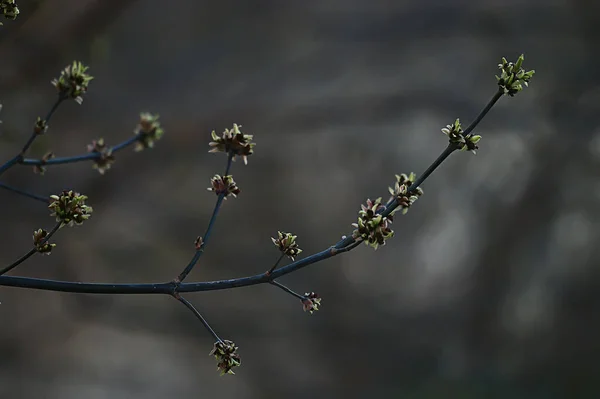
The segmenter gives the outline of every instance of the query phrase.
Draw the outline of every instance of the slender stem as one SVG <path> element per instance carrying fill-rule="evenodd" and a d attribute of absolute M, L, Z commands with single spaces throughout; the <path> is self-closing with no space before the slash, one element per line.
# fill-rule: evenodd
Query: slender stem
<path fill-rule="evenodd" d="M 195 316 L 199 319 L 204 326 L 211 334 L 214 338 L 216 342 L 222 341 L 216 333 L 211 327 L 206 320 L 194 306 L 194 305 L 184 298 L 178 294 L 175 294 L 174 297 L 176 299 L 187 307 L 191 311 L 193 312 Z"/>
<path fill-rule="evenodd" d="M 503 95 L 503 90 L 499 88 L 499 90 L 488 103 L 485 108 L 484 108 L 473 122 L 463 131 L 463 135 L 467 135 L 471 133 L 474 129 L 481 121 L 487 114 L 496 103 Z"/>
<path fill-rule="evenodd" d="M 277 267 L 283 258 L 284 258 L 285 254 L 286 253 L 282 253 L 281 255 L 275 263 L 267 272 L 268 275 L 270 275 Z"/>
<path fill-rule="evenodd" d="M 19 154 L 8 161 L 4 164 L 0 166 L 0 176 L 6 171 L 16 164 L 20 162 L 18 161 L 22 158 L 21 157 Z"/>
<path fill-rule="evenodd" d="M 425 181 L 444 161 L 449 155 L 457 149 L 455 145 L 450 142 L 446 148 L 426 170 L 423 174 L 421 174 L 407 190 L 409 192 L 415 189 Z M 395 198 L 387 204 L 385 209 L 380 213 L 384 216 L 388 215 L 399 206 L 398 202 L 396 198 Z M 336 244 L 334 248 L 337 249 L 341 249 L 350 246 L 354 242 L 354 238 L 350 235 Z"/>
<path fill-rule="evenodd" d="M 197 249 L 192 258 L 184 270 L 180 273 L 176 279 L 179 282 L 183 282 L 187 276 L 193 269 L 196 264 L 203 253 L 211 233 L 218 214 L 226 194 L 219 194 L 218 198 L 207 228 L 203 237 L 202 236 L 203 241 L 201 246 Z M 228 160 L 226 168 L 225 175 L 227 175 L 230 169 L 234 153 L 229 153 Z"/>
<path fill-rule="evenodd" d="M 142 134 L 138 134 L 134 136 L 112 147 L 112 152 L 113 154 L 125 148 L 138 141 L 141 135 Z"/>
<path fill-rule="evenodd" d="M 457 148 L 455 144 L 449 143 L 445 150 L 441 153 L 431 165 L 415 180 L 407 190 L 409 193 L 418 187 L 440 166 L 448 156 L 454 152 Z M 394 198 L 387 204 L 385 209 L 380 213 L 384 216 L 388 215 L 398 206 L 398 202 L 396 198 Z M 343 241 L 345 245 L 340 246 L 342 247 L 349 245 L 350 241 L 352 237 L 348 237 Z"/>
<path fill-rule="evenodd" d="M 27 192 L 0 182 L 0 188 L 2 188 L 15 193 L 47 204 L 49 202 L 49 198 L 35 194 Z"/>
<path fill-rule="evenodd" d="M 91 160 L 94 160 L 100 157 L 102 155 L 99 153 L 89 153 L 80 155 L 68 157 L 61 157 L 55 158 L 45 161 L 38 159 L 34 159 L 26 158 L 18 162 L 23 165 L 41 165 L 48 166 L 53 165 L 74 163 Z M 138 141 L 139 135 L 136 135 L 112 147 L 112 152 L 113 154 L 125 148 Z"/>
<path fill-rule="evenodd" d="M 21 162 L 25 153 L 34 142 L 38 135 L 34 130 L 26 143 L 19 154 L 4 164 L 0 166 L 0 176 L 6 171 L 15 165 Z M 65 98 L 63 94 L 59 94 L 58 98 L 48 113 L 45 119 L 46 123 L 48 123 L 53 115 L 60 104 Z"/>
<path fill-rule="evenodd" d="M 0 276 L 10 271 L 22 263 L 26 260 L 33 255 L 38 252 L 35 245 L 31 250 L 14 262 L 8 266 L 0 270 Z M 40 246 L 45 244 L 58 230 L 61 226 L 63 224 L 59 221 L 43 240 L 41 240 L 39 244 Z"/>
<path fill-rule="evenodd" d="M 182 282 L 193 269 L 196 264 L 203 253 L 206 245 L 207 240 L 209 237 L 213 226 L 223 201 L 226 194 L 220 194 L 217 199 L 217 201 L 203 239 L 201 246 L 197 249 L 192 258 L 185 268 L 178 276 L 176 280 Z"/>
<path fill-rule="evenodd" d="M 39 159 L 34 159 L 26 158 L 21 161 L 20 164 L 25 165 L 39 165 L 48 166 L 62 164 L 66 164 L 80 162 L 84 161 L 97 159 L 101 154 L 97 153 L 89 153 L 80 155 L 68 157 L 59 157 L 51 159 L 46 161 Z"/>
<path fill-rule="evenodd" d="M 63 94 L 59 94 L 58 98 L 48 113 L 45 119 L 45 123 L 49 124 L 51 118 L 53 114 L 54 114 L 58 107 L 66 98 Z M 34 131 L 22 149 L 20 153 L 21 158 L 27 151 L 39 135 L 39 134 Z"/>
<path fill-rule="evenodd" d="M 228 160 L 225 172 L 224 176 L 225 175 L 226 177 L 229 173 L 232 163 L 233 158 L 235 154 L 232 152 L 230 152 L 228 156 Z"/>
<path fill-rule="evenodd" d="M 446 148 L 427 169 L 419 176 L 417 178 L 413 184 L 408 188 L 408 192 L 409 192 L 417 188 L 442 164 L 449 155 L 457 149 L 455 145 L 450 143 Z"/>
<path fill-rule="evenodd" d="M 305 296 L 299 294 L 290 289 L 286 286 L 274 280 L 273 280 L 269 283 L 280 288 L 289 294 L 301 300 L 305 300 Z"/>
<path fill-rule="evenodd" d="M 0 275 L 2 275 L 10 271 L 19 265 L 37 252 L 37 248 L 32 248 L 32 249 L 10 265 L 1 270 L 0 271 Z"/>

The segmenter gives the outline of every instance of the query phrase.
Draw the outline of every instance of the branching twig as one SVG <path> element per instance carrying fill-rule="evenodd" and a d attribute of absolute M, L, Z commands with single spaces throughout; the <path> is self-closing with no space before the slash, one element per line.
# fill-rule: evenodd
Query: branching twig
<path fill-rule="evenodd" d="M 295 234 L 279 232 L 272 241 L 282 253 L 273 266 L 265 272 L 250 276 L 224 280 L 185 283 L 185 279 L 194 268 L 205 249 L 223 201 L 230 195 L 234 197 L 241 192 L 229 172 L 233 161 L 237 155 L 247 163 L 247 157 L 253 154 L 253 136 L 242 133 L 239 126 L 234 124 L 232 129 L 226 129 L 221 136 L 212 131 L 211 152 L 225 152 L 228 156 L 224 176 L 216 175 L 211 179 L 211 189 L 218 197 L 204 236 L 196 239 L 194 256 L 177 278 L 169 282 L 144 284 L 123 284 L 72 282 L 2 275 L 16 267 L 37 252 L 49 253 L 54 245 L 47 242 L 61 226 L 79 224 L 88 219 L 93 209 L 85 204 L 87 197 L 70 190 L 47 198 L 21 190 L 0 182 L 0 188 L 46 203 L 57 220 L 57 224 L 49 233 L 41 229 L 34 232 L 34 248 L 17 260 L 0 271 L 0 286 L 78 293 L 109 294 L 166 294 L 172 296 L 192 311 L 216 341 L 212 352 L 222 373 L 233 373 L 233 368 L 241 365 L 237 349 L 233 341 L 221 340 L 198 310 L 186 299 L 182 297 L 181 293 L 221 290 L 268 283 L 301 300 L 305 311 L 312 313 L 319 309 L 321 298 L 313 292 L 300 295 L 275 279 L 332 257 L 352 250 L 362 243 L 377 248 L 385 243 L 394 233 L 390 226 L 396 209 L 401 209 L 404 214 L 423 193 L 420 186 L 444 161 L 449 155 L 458 150 L 468 150 L 474 152 L 481 137 L 471 133 L 502 95 L 513 96 L 527 85 L 534 71 L 525 72 L 521 67 L 523 60 L 522 55 L 515 64 L 502 59 L 500 66 L 501 74 L 497 79 L 499 90 L 471 124 L 464 131 L 458 119 L 442 130 L 449 138 L 449 144 L 433 163 L 419 176 L 396 175 L 396 184 L 389 190 L 393 197 L 384 205 L 379 198 L 375 200 L 368 199 L 359 212 L 358 223 L 353 224 L 357 229 L 332 246 L 299 260 L 294 259 L 303 251 L 298 247 Z M 59 92 L 59 97 L 44 120 L 38 119 L 32 135 L 27 141 L 19 154 L 0 166 L 0 175 L 17 164 L 37 166 L 41 171 L 44 166 L 93 160 L 100 173 L 104 173 L 113 161 L 115 153 L 133 144 L 140 150 L 151 147 L 164 134 L 156 115 L 142 113 L 134 136 L 113 147 L 107 147 L 101 138 L 88 147 L 88 154 L 51 159 L 51 154 L 41 159 L 25 159 L 24 155 L 37 137 L 47 129 L 47 123 L 63 100 L 71 97 L 80 104 L 91 77 L 86 73 L 87 67 L 75 61 L 52 82 Z M 277 268 L 285 255 L 291 259 L 293 263 Z"/>
<path fill-rule="evenodd" d="M 147 284 L 120 284 L 80 283 L 22 277 L 0 276 L 0 286 L 7 286 L 65 292 L 108 294 L 171 294 L 175 291 L 180 293 L 191 292 L 198 292 L 229 289 L 260 284 L 268 283 L 282 276 L 292 273 L 312 264 L 322 261 L 338 254 L 349 251 L 357 246 L 355 238 L 350 234 L 339 242 L 324 250 L 291 263 L 275 270 L 269 274 L 263 273 L 251 276 L 232 279 L 203 282 L 185 283 L 172 282 Z M 451 142 L 446 148 L 416 181 L 409 187 L 409 191 L 421 185 L 431 174 L 453 152 L 458 148 Z M 380 213 L 385 216 L 389 214 L 399 206 L 395 199 Z M 197 251 L 194 257 L 186 269 L 191 269 L 199 256 Z"/>
<path fill-rule="evenodd" d="M 0 176 L 6 171 L 15 165 L 22 162 L 25 154 L 35 140 L 41 133 L 37 131 L 35 127 L 34 130 L 25 144 L 22 149 L 20 153 L 0 167 Z M 48 126 L 47 125 L 58 107 L 66 98 L 62 93 L 59 93 L 58 97 L 56 101 L 48 112 L 46 117 L 43 121 L 44 126 Z"/>
<path fill-rule="evenodd" d="M 93 152 L 90 153 L 67 157 L 58 157 L 47 160 L 26 158 L 18 163 L 24 165 L 42 166 L 46 166 L 75 163 L 86 161 L 92 161 L 101 158 L 102 154 Z M 138 134 L 110 148 L 110 150 L 113 154 L 126 148 L 139 141 L 140 135 Z"/>

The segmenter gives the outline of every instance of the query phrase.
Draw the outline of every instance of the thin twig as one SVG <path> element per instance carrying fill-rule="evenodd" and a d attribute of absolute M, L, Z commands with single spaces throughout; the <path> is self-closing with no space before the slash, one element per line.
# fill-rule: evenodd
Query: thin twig
<path fill-rule="evenodd" d="M 0 188 L 2 188 L 20 195 L 39 201 L 48 204 L 49 200 L 49 197 L 46 197 L 42 196 L 32 193 L 27 192 L 11 186 L 4 183 L 0 182 Z"/>
<path fill-rule="evenodd" d="M 225 176 L 229 175 L 229 172 L 232 165 L 232 161 L 234 158 L 235 154 L 232 152 L 230 152 L 228 156 L 228 159 L 226 169 L 224 175 Z"/>
<path fill-rule="evenodd" d="M 14 262 L 8 266 L 0 270 L 0 276 L 10 271 L 22 263 L 26 260 L 33 255 L 38 252 L 37 247 L 38 246 L 34 246 L 31 250 Z M 58 230 L 61 227 L 62 223 L 58 222 L 50 232 L 46 236 L 43 240 L 40 241 L 39 246 L 43 246 Z"/>
<path fill-rule="evenodd" d="M 173 297 L 186 306 L 201 322 L 204 326 L 211 334 L 214 338 L 216 343 L 222 341 L 206 320 L 201 314 L 194 306 L 194 305 L 184 298 L 178 294 L 174 294 Z"/>
<path fill-rule="evenodd" d="M 268 283 L 280 288 L 289 294 L 301 300 L 304 300 L 305 298 L 306 297 L 295 292 L 286 286 L 274 280 L 273 280 Z"/>
<path fill-rule="evenodd" d="M 503 95 L 503 90 L 499 89 L 473 122 L 463 131 L 463 135 L 467 136 L 467 135 L 471 133 L 492 108 L 496 103 Z"/>
<path fill-rule="evenodd" d="M 74 163 L 91 160 L 95 160 L 101 157 L 103 155 L 101 153 L 94 152 L 90 153 L 74 156 L 66 157 L 59 157 L 47 160 L 26 158 L 19 162 L 20 164 L 25 165 L 31 165 L 48 166 L 62 164 L 67 164 Z M 110 148 L 112 153 L 113 154 L 125 148 L 138 141 L 140 135 L 136 135 Z"/>
<path fill-rule="evenodd" d="M 193 257 L 185 268 L 178 276 L 175 281 L 179 282 L 183 282 L 184 280 L 194 267 L 203 253 L 205 249 L 207 242 L 210 237 L 215 221 L 224 199 L 227 194 L 223 193 L 219 194 L 213 212 L 206 230 L 204 235 L 202 238 L 202 243 L 199 248 L 195 252 Z M 228 157 L 227 166 L 226 165 L 225 177 L 229 172 L 234 154 L 231 152 Z"/>
<path fill-rule="evenodd" d="M 9 169 L 23 160 L 23 156 L 39 135 L 34 130 L 26 143 L 22 149 L 21 152 L 11 159 L 4 164 L 0 166 L 0 176 Z M 45 121 L 49 124 L 50 119 L 65 98 L 63 95 L 59 94 L 57 101 L 53 105 L 47 115 Z"/>
<path fill-rule="evenodd" d="M 281 255 L 275 263 L 266 273 L 268 275 L 270 275 L 277 267 L 281 261 L 285 256 L 285 253 L 282 253 Z"/>
<path fill-rule="evenodd" d="M 8 161 L 4 164 L 0 166 L 0 176 L 6 171 L 19 162 L 21 156 L 19 154 Z"/>
<path fill-rule="evenodd" d="M 50 120 L 60 104 L 67 98 L 62 94 L 59 94 L 57 99 L 48 113 L 45 119 L 45 124 L 49 124 Z M 39 135 L 39 134 L 34 131 L 22 149 L 20 153 L 20 161 L 27 151 Z"/>

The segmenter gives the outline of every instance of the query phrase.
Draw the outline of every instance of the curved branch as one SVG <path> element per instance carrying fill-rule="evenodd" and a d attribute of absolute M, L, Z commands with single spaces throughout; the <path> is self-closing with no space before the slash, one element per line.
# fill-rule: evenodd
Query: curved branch
<path fill-rule="evenodd" d="M 232 279 L 189 283 L 179 283 L 174 282 L 141 284 L 84 283 L 23 277 L 0 276 L 0 286 L 34 289 L 63 292 L 97 294 L 167 294 L 210 291 L 221 290 L 267 283 L 276 278 L 289 274 L 314 263 L 330 258 L 336 254 L 331 248 L 327 249 L 278 269 L 269 274 L 263 273 L 251 276 Z"/>
<path fill-rule="evenodd" d="M 327 259 L 341 253 L 348 252 L 357 246 L 355 238 L 349 235 L 331 247 L 275 270 L 251 276 L 232 279 L 190 283 L 183 283 L 177 280 L 164 283 L 138 284 L 83 283 L 23 277 L 0 276 L 0 286 L 4 286 L 65 292 L 99 294 L 167 294 L 175 296 L 179 293 L 209 291 L 229 289 L 266 283 L 270 283 L 277 278 L 291 273 L 310 265 Z M 455 144 L 450 143 L 446 148 L 416 181 L 407 190 L 411 191 L 420 185 L 442 164 L 445 159 L 458 148 Z M 500 90 L 494 96 L 477 118 L 467 129 L 471 132 L 479 122 L 488 112 L 501 96 Z M 389 202 L 382 213 L 385 217 L 399 206 L 398 201 L 395 199 Z M 126 145 L 122 144 L 121 149 Z"/>

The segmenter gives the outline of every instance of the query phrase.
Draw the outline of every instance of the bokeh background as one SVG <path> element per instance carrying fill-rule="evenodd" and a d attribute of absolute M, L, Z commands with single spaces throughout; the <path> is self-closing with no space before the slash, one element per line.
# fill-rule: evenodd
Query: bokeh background
<path fill-rule="evenodd" d="M 151 282 L 171 280 L 192 257 L 194 237 L 204 233 L 215 199 L 207 189 L 211 175 L 222 172 L 226 156 L 207 153 L 211 133 L 238 123 L 256 138 L 256 150 L 247 167 L 237 161 L 232 171 L 243 194 L 225 202 L 208 249 L 190 279 L 209 280 L 256 274 L 268 268 L 279 256 L 270 239 L 279 230 L 295 232 L 305 255 L 322 250 L 351 232 L 360 203 L 369 197 L 385 196 L 396 172 L 422 172 L 447 144 L 439 129 L 459 116 L 465 124 L 472 120 L 496 90 L 494 77 L 500 57 L 526 56 L 525 67 L 538 70 L 530 88 L 513 98 L 503 98 L 477 130 L 483 137 L 479 154 L 456 153 L 424 183 L 425 196 L 393 224 L 397 235 L 377 252 L 364 246 L 281 279 L 298 292 L 316 291 L 324 298 L 322 310 L 311 316 L 302 312 L 301 303 L 274 287 L 262 286 L 188 295 L 220 335 L 238 343 L 243 364 L 235 376 L 220 377 L 210 356 L 213 340 L 191 313 L 168 296 L 100 296 L 65 294 L 0 287 L 0 398 L 365 398 L 599 398 L 600 308 L 599 238 L 600 154 L 599 3 L 592 0 L 445 0 L 167 1 L 19 0 L 22 16 L 0 28 L 0 159 L 7 160 L 21 148 L 37 116 L 45 115 L 57 95 L 49 82 L 74 58 L 90 64 L 94 79 L 82 106 L 67 102 L 57 111 L 47 135 L 37 141 L 30 155 L 39 157 L 50 149 L 60 156 L 80 154 L 92 139 L 103 136 L 112 145 L 131 136 L 141 110 L 159 113 L 167 133 L 154 149 L 143 153 L 121 152 L 108 174 L 101 176 L 88 163 L 53 167 L 42 178 L 27 167 L 12 168 L 1 181 L 45 196 L 71 187 L 89 195 L 95 214 L 88 224 L 59 232 L 55 253 L 32 258 L 10 274 L 80 281 L 109 282 Z M 3 190 L 0 194 L 0 264 L 6 265 L 30 249 L 32 230 L 53 225 L 43 205 Z"/>

